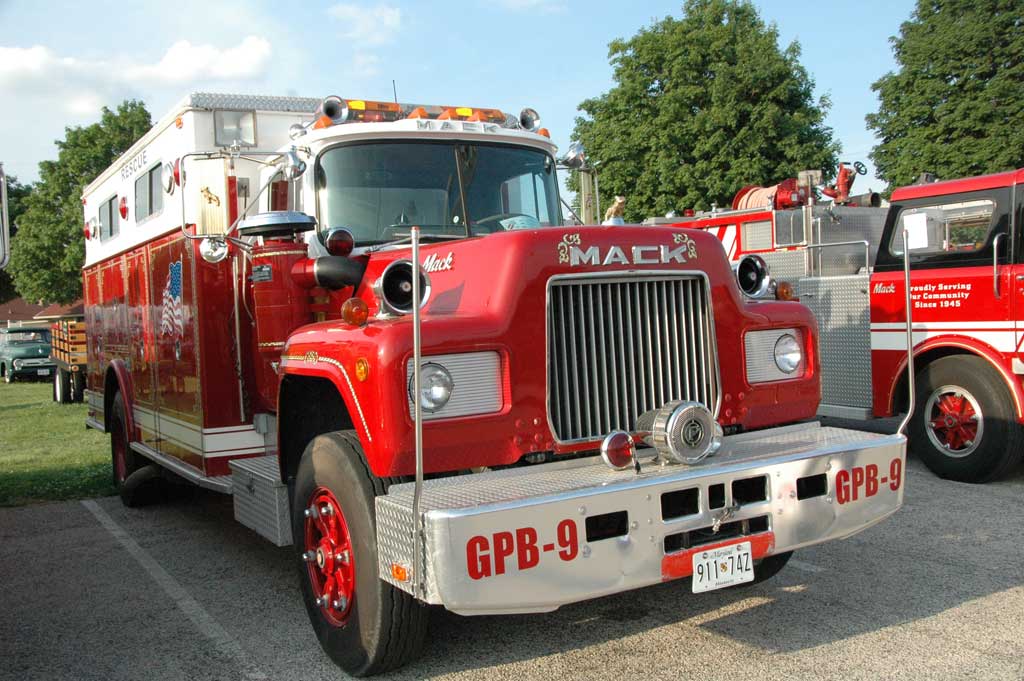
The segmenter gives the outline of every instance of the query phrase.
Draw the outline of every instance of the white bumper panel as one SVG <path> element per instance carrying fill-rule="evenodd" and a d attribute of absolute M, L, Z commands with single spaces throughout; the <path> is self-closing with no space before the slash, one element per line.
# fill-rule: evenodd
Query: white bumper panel
<path fill-rule="evenodd" d="M 425 481 L 421 505 L 424 543 L 424 600 L 464 615 L 551 611 L 562 605 L 690 575 L 692 552 L 737 541 L 751 541 L 755 561 L 766 556 L 852 535 L 891 515 L 902 505 L 906 446 L 905 437 L 821 427 L 812 423 L 728 437 L 719 453 L 696 466 L 659 466 L 647 460 L 640 475 L 608 469 L 599 457 Z M 377 499 L 378 541 L 381 579 L 411 593 L 414 577 L 400 582 L 402 567 L 411 575 L 413 563 L 412 483 L 392 486 L 388 494 Z"/>

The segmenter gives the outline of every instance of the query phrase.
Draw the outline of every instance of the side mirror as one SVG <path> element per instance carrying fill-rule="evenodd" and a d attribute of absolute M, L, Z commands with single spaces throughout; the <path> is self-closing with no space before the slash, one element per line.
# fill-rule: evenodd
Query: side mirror
<path fill-rule="evenodd" d="M 565 154 L 558 160 L 559 164 L 571 169 L 578 170 L 583 168 L 586 164 L 586 157 L 585 150 L 581 142 L 573 140 L 570 144 Z"/>
<path fill-rule="evenodd" d="M 0 163 L 0 269 L 5 268 L 9 261 L 10 251 L 10 235 L 8 205 L 7 186 L 7 182 L 2 163 Z"/>
<path fill-rule="evenodd" d="M 281 170 L 284 177 L 287 181 L 293 181 L 299 178 L 306 170 L 306 163 L 300 159 L 294 147 L 284 154 L 284 159 Z"/>
<path fill-rule="evenodd" d="M 199 252 L 203 260 L 211 264 L 216 264 L 223 261 L 228 256 L 228 250 L 226 241 L 221 238 L 215 238 L 205 237 L 200 243 Z"/>

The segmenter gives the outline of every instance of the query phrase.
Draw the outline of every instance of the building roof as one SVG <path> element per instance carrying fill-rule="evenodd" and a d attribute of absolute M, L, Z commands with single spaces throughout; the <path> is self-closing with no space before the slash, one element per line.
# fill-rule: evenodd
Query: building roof
<path fill-rule="evenodd" d="M 43 306 L 28 302 L 21 298 L 16 298 L 0 304 L 0 326 L 7 326 L 12 322 L 21 322 L 32 321 L 35 315 L 43 309 Z"/>
<path fill-rule="evenodd" d="M 32 319 L 39 320 L 53 320 L 65 318 L 73 318 L 84 317 L 84 301 L 80 299 L 68 305 L 52 304 L 46 307 L 34 315 Z"/>

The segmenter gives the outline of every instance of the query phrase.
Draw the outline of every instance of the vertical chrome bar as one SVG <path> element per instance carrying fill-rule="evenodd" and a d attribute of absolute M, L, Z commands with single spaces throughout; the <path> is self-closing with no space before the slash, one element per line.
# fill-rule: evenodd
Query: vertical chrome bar
<path fill-rule="evenodd" d="M 670 309 L 669 320 L 671 335 L 671 343 L 676 356 L 673 380 L 673 390 L 670 398 L 675 400 L 684 399 L 682 372 L 686 359 L 686 355 L 680 342 L 679 315 L 679 292 L 682 281 L 676 280 L 671 283 L 669 290 Z"/>
<path fill-rule="evenodd" d="M 679 322 L 679 332 L 682 340 L 681 351 L 684 360 L 682 368 L 683 382 L 683 392 L 680 399 L 692 400 L 690 379 L 691 355 L 690 344 L 687 321 L 692 313 L 686 295 L 690 285 L 689 280 L 681 282 L 679 293 L 679 306 L 681 310 L 681 316 Z"/>
<path fill-rule="evenodd" d="M 578 371 L 583 380 L 583 388 L 580 394 L 582 406 L 583 420 L 581 426 L 583 435 L 593 433 L 590 411 L 590 396 L 591 392 L 589 372 L 590 351 L 587 346 L 586 333 L 586 315 L 582 286 L 574 283 L 573 290 L 579 295 L 573 297 L 579 300 L 578 308 L 580 357 L 581 361 Z"/>
<path fill-rule="evenodd" d="M 602 360 L 601 353 L 598 343 L 598 335 L 594 327 L 599 319 L 595 306 L 593 285 L 586 285 L 586 298 L 588 309 L 589 336 L 591 360 L 591 374 L 593 378 L 593 388 L 591 392 L 591 405 L 595 427 L 589 434 L 602 433 L 603 429 L 600 404 L 602 395 L 600 365 Z"/>
<path fill-rule="evenodd" d="M 577 357 L 578 344 L 576 338 L 575 311 L 573 290 L 575 289 L 574 285 L 566 285 L 565 307 L 567 312 L 567 322 L 565 326 L 570 335 L 568 341 L 571 359 L 570 371 L 572 376 L 574 389 L 572 402 L 575 410 L 575 418 L 564 437 L 571 440 L 579 437 L 578 428 L 582 427 L 582 417 L 580 409 L 581 399 L 580 382 L 579 378 L 580 372 Z"/>
<path fill-rule="evenodd" d="M 561 354 L 557 357 L 562 370 L 562 380 L 559 384 L 557 396 L 558 403 L 563 409 L 563 416 L 562 427 L 558 429 L 559 434 L 570 432 L 572 419 L 570 400 L 571 391 L 569 389 L 570 380 L 569 367 L 569 354 L 566 344 L 566 321 L 567 317 L 565 301 L 567 288 L 563 286 L 553 287 L 553 297 L 558 299 L 558 314 L 552 321 L 552 333 L 557 333 L 561 341 Z"/>
<path fill-rule="evenodd" d="M 906 333 L 907 346 L 908 404 L 907 414 L 901 422 L 897 431 L 898 434 L 904 434 L 905 429 L 913 415 L 916 406 L 915 371 L 913 359 L 913 347 L 911 281 L 909 259 L 909 235 L 907 229 L 904 225 L 902 234 L 903 246 L 905 298 Z"/>
<path fill-rule="evenodd" d="M 632 424 L 643 411 L 638 401 L 637 390 L 637 377 L 633 328 L 633 321 L 634 309 L 630 302 L 631 283 L 621 283 L 620 288 L 620 303 L 624 294 L 626 303 L 622 308 L 624 317 L 623 332 L 626 338 L 628 364 L 627 375 L 629 383 L 630 409 L 629 417 Z M 628 321 L 624 318 L 628 317 Z"/>
<path fill-rule="evenodd" d="M 653 326 L 652 333 L 652 340 L 655 349 L 654 362 L 655 369 L 653 378 L 654 396 L 654 406 L 658 407 L 665 403 L 663 389 L 664 371 L 662 341 L 660 330 L 660 312 L 661 306 L 658 281 L 651 281 L 646 285 L 650 290 L 650 308 L 648 312 L 649 325 Z"/>
<path fill-rule="evenodd" d="M 611 414 L 613 391 L 611 377 L 611 357 L 605 331 L 609 308 L 604 295 L 604 284 L 597 284 L 598 317 L 597 321 L 601 363 L 601 374 L 604 387 L 601 397 L 601 402 L 600 406 L 603 419 L 602 433 L 609 433 L 613 428 L 613 419 Z"/>
<path fill-rule="evenodd" d="M 10 233 L 8 205 L 7 183 L 5 174 L 2 163 L 0 163 L 0 269 L 4 269 L 7 265 L 9 261 L 10 251 Z"/>
<path fill-rule="evenodd" d="M 240 324 L 239 293 L 239 285 L 240 279 L 238 271 L 238 257 L 232 257 L 232 278 L 233 300 L 235 347 L 235 371 L 238 388 L 240 422 L 246 423 L 244 392 L 241 370 L 242 360 Z M 239 252 L 240 257 L 245 258 L 245 252 Z"/>
<path fill-rule="evenodd" d="M 415 448 L 415 475 L 413 505 L 414 562 L 413 573 L 415 581 L 413 586 L 415 597 L 425 594 L 425 581 L 422 574 L 423 562 L 422 556 L 420 507 L 423 479 L 422 406 L 420 397 L 421 335 L 421 323 L 420 296 L 421 292 L 419 246 L 420 230 L 419 226 L 411 226 L 413 273 L 412 293 L 413 297 L 413 375 Z"/>

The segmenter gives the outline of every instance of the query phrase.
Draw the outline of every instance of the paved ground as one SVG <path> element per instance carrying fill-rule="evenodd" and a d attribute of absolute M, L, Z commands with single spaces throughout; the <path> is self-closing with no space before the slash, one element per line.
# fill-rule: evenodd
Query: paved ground
<path fill-rule="evenodd" d="M 760 586 L 693 596 L 684 581 L 568 607 L 550 615 L 465 618 L 437 610 L 432 618 L 430 644 L 423 660 L 391 678 L 481 679 L 774 678 L 1024 678 L 1024 472 L 997 484 L 974 486 L 940 481 L 914 460 L 909 466 L 905 507 L 896 517 L 852 539 L 800 552 L 781 575 Z M 230 499 L 199 491 L 194 498 L 143 510 L 124 509 L 116 498 L 0 510 L 0 679 L 335 679 L 344 677 L 322 654 L 308 626 L 287 549 L 276 549 L 233 520 Z"/>

